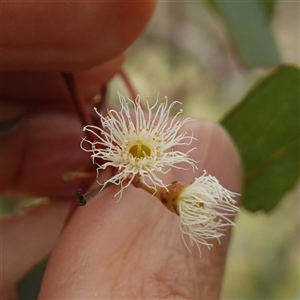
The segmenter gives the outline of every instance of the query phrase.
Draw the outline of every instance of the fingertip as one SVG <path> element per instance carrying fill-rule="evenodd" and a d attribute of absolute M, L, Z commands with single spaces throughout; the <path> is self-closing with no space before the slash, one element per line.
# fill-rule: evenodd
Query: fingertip
<path fill-rule="evenodd" d="M 1 219 L 1 243 L 2 241 L 1 269 L 5 276 L 0 284 L 7 285 L 14 285 L 35 265 L 51 251 L 55 243 L 62 228 L 63 223 L 70 205 L 70 201 L 51 201 L 49 200 L 23 209 L 14 214 L 6 216 Z"/>
<path fill-rule="evenodd" d="M 133 1 L 94 2 L 82 1 L 69 3 L 62 1 L 50 2 L 42 1 L 41 3 L 21 1 L 17 3 L 7 2 L 2 4 L 2 70 L 51 70 L 71 72 L 87 69 L 100 64 L 117 56 L 130 46 L 141 33 L 145 27 L 155 8 L 155 2 Z"/>
<path fill-rule="evenodd" d="M 152 251 L 144 246 L 152 242 L 150 232 L 156 234 L 157 230 L 157 221 L 161 212 L 165 212 L 165 208 L 161 205 L 152 205 L 157 199 L 139 189 L 130 187 L 123 191 L 122 200 L 116 195 L 120 188 L 112 186 L 104 190 L 93 198 L 84 207 L 79 207 L 62 234 L 59 242 L 53 252 L 43 280 L 43 283 L 39 298 L 44 299 L 57 298 L 72 299 L 81 295 L 85 298 L 112 299 L 112 295 L 131 294 L 128 287 L 121 288 L 124 282 L 128 282 L 126 275 L 127 265 L 123 270 L 123 264 L 126 260 L 130 266 L 147 263 L 138 256 L 147 251 Z M 118 281 L 118 287 L 112 291 L 113 285 Z M 120 271 L 123 275 L 117 276 Z M 99 281 L 101 281 L 101 287 L 99 287 Z"/>
<path fill-rule="evenodd" d="M 84 93 L 85 99 L 89 101 L 97 94 L 103 85 L 104 85 L 120 70 L 121 66 L 125 59 L 124 53 L 123 53 L 115 57 L 108 61 L 100 65 L 95 66 L 92 68 L 82 71 L 76 73 L 76 75 Z"/>

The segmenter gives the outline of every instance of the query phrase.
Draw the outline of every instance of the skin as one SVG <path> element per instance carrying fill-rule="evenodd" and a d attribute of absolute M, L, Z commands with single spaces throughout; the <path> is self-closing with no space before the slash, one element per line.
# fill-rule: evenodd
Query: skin
<path fill-rule="evenodd" d="M 41 205 L 30 207 L 1 220 L 2 249 L 1 262 L 1 294 L 3 299 L 16 299 L 16 283 L 35 265 L 52 250 L 51 258 L 44 277 L 39 299 L 161 299 L 165 298 L 206 299 L 218 299 L 230 234 L 227 230 L 219 246 L 217 242 L 211 251 L 202 246 L 202 257 L 195 247 L 190 247 L 192 254 L 187 250 L 181 238 L 178 216 L 170 212 L 154 197 L 141 190 L 131 187 L 124 191 L 122 199 L 118 202 L 114 196 L 119 187 L 109 187 L 95 197 L 85 206 L 78 209 L 61 233 L 62 227 L 77 188 L 84 183 L 80 181 L 65 182 L 61 179 L 63 174 L 84 165 L 89 159 L 89 155 L 79 148 L 82 126 L 74 110 L 69 109 L 71 100 L 60 73 L 64 71 L 75 72 L 88 102 L 101 86 L 110 80 L 124 61 L 123 51 L 142 33 L 156 5 L 151 2 L 88 3 L 80 2 L 69 3 L 65 2 L 7 2 L 2 4 L 2 20 L 3 32 L 1 121 L 13 120 L 22 115 L 21 121 L 11 130 L 1 135 L 1 155 L 0 166 L 2 171 L 0 193 L 11 193 L 27 196 L 46 196 L 50 199 Z M 174 169 L 162 177 L 166 183 L 175 180 L 191 182 L 205 170 L 218 178 L 227 189 L 237 192 L 241 191 L 241 174 L 238 153 L 226 132 L 218 125 L 205 120 L 196 120 L 185 125 L 184 131 L 192 131 L 196 139 L 191 146 L 198 148 L 189 155 L 199 162 L 197 172 Z M 101 174 L 100 182 L 108 174 Z"/>

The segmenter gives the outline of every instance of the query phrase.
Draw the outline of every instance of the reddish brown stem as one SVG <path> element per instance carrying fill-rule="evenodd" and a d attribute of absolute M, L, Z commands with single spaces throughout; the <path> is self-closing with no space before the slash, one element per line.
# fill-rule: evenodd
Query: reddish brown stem
<path fill-rule="evenodd" d="M 90 116 L 88 113 L 86 108 L 84 96 L 82 91 L 80 88 L 79 84 L 77 82 L 75 75 L 72 73 L 62 73 L 63 78 L 65 81 L 66 85 L 68 88 L 75 108 L 82 124 L 82 126 L 85 126 L 89 124 L 93 124 Z M 64 228 L 78 207 L 78 205 L 76 201 L 72 201 L 70 205 L 70 208 L 65 220 L 63 227 L 64 230 Z M 91 141 L 92 140 L 91 133 L 87 132 L 88 137 Z M 85 184 L 87 189 L 88 188 L 87 184 Z M 90 166 L 90 162 L 87 167 Z"/>
<path fill-rule="evenodd" d="M 79 84 L 78 83 L 74 74 L 72 73 L 62 73 L 62 75 L 70 92 L 72 100 L 74 104 L 81 121 L 83 126 L 85 126 L 89 124 L 92 124 L 92 120 L 86 109 L 84 96 Z"/>
<path fill-rule="evenodd" d="M 118 73 L 119 73 L 119 75 L 123 81 L 125 85 L 129 92 L 132 99 L 133 101 L 136 98 L 137 94 L 137 93 L 125 71 L 121 68 Z"/>
<path fill-rule="evenodd" d="M 100 102 L 98 106 L 97 104 L 97 109 L 100 109 L 107 101 L 107 85 L 105 85 L 101 88 L 100 93 L 101 97 L 101 101 Z"/>

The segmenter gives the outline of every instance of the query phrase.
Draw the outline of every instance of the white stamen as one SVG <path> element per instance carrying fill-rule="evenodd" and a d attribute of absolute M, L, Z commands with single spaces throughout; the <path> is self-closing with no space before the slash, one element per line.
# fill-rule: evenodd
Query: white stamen
<path fill-rule="evenodd" d="M 142 109 L 140 95 L 134 100 L 126 99 L 118 93 L 121 109 L 119 112 L 113 109 L 108 111 L 108 115 L 105 117 L 100 113 L 96 111 L 100 119 L 101 124 L 100 128 L 96 126 L 92 125 L 85 126 L 83 130 L 88 131 L 94 134 L 97 140 L 95 141 L 89 141 L 85 138 L 81 141 L 81 146 L 84 151 L 90 152 L 94 163 L 98 165 L 97 171 L 110 167 L 115 167 L 119 172 L 105 182 L 104 181 L 103 188 L 108 183 L 112 183 L 121 186 L 121 191 L 129 185 L 123 181 L 127 180 L 130 182 L 135 175 L 139 175 L 148 180 L 153 184 L 153 188 L 162 187 L 167 190 L 167 187 L 155 173 L 161 172 L 164 166 L 179 168 L 176 164 L 184 162 L 196 168 L 195 161 L 187 156 L 194 148 L 185 153 L 173 150 L 174 147 L 180 145 L 190 145 L 194 137 L 185 133 L 179 133 L 183 125 L 192 120 L 188 118 L 179 121 L 177 118 L 182 111 L 181 109 L 173 118 L 169 119 L 171 108 L 176 104 L 182 104 L 178 101 L 173 102 L 168 106 L 166 97 L 166 103 L 157 105 L 158 101 L 152 106 L 146 103 L 147 111 L 146 109 L 147 117 Z M 101 166 L 95 162 L 96 158 L 105 161 Z M 85 142 L 91 143 L 92 147 L 88 148 L 82 147 Z M 130 111 L 129 104 L 133 106 L 133 112 Z"/>
<path fill-rule="evenodd" d="M 180 227 L 182 232 L 185 245 L 189 248 L 184 237 L 186 235 L 191 239 L 192 243 L 195 243 L 201 254 L 200 244 L 204 244 L 209 248 L 213 245 L 208 241 L 215 238 L 220 242 L 219 238 L 223 235 L 222 230 L 227 226 L 236 225 L 228 217 L 236 214 L 239 210 L 234 199 L 238 194 L 225 189 L 214 176 L 206 174 L 205 170 L 203 175 L 195 180 L 191 185 L 187 185 L 179 194 L 174 203 L 180 217 L 181 223 Z"/>

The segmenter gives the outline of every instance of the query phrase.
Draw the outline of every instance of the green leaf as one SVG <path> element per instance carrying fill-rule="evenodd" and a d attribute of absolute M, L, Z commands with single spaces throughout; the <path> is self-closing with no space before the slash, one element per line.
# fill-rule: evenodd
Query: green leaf
<path fill-rule="evenodd" d="M 38 296 L 42 280 L 49 258 L 46 258 L 46 259 L 36 266 L 19 282 L 18 287 L 18 295 L 20 300 L 34 300 L 38 299 Z"/>
<path fill-rule="evenodd" d="M 279 53 L 269 28 L 267 20 L 267 15 L 263 6 L 257 0 L 245 1 L 220 1 L 214 0 L 214 5 L 224 19 L 231 34 L 234 43 L 243 62 L 249 67 L 264 66 L 274 66 L 280 63 Z"/>
<path fill-rule="evenodd" d="M 269 21 L 272 17 L 274 13 L 276 5 L 276 0 L 267 0 L 269 1 L 263 0 L 259 0 L 259 2 L 263 8 L 266 16 Z"/>
<path fill-rule="evenodd" d="M 261 81 L 256 84 L 239 104 L 223 119 L 222 123 L 232 136 L 240 151 L 244 166 L 245 186 L 242 201 L 242 205 L 249 210 L 254 211 L 261 209 L 267 212 L 274 208 L 286 192 L 290 190 L 297 181 L 299 177 L 300 129 L 299 123 L 300 77 L 300 71 L 297 67 L 286 65 L 277 68 Z"/>

